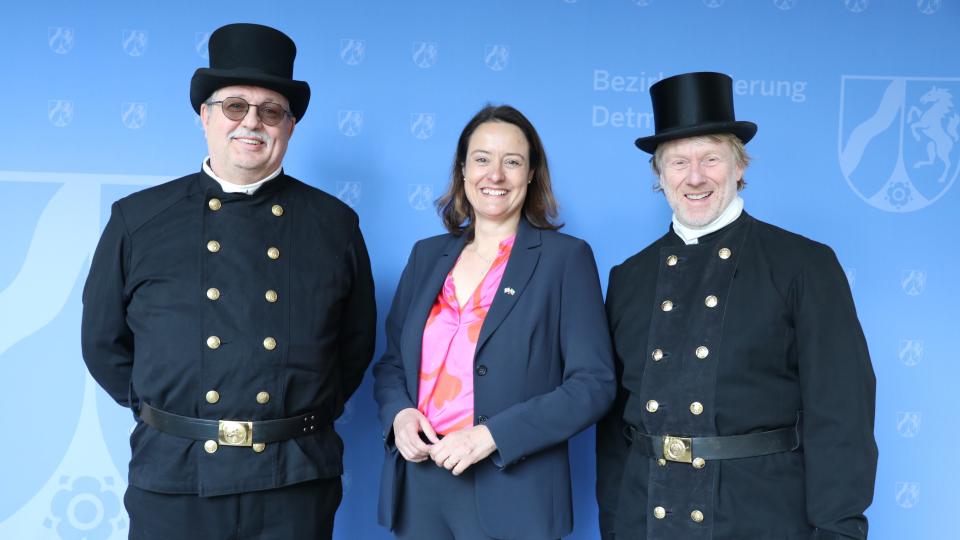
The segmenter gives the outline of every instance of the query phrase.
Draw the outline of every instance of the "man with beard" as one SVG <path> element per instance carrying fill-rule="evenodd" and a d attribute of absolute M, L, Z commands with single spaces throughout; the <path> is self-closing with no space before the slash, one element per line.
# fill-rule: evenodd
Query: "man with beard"
<path fill-rule="evenodd" d="M 637 147 L 653 155 L 651 164 L 674 217 L 666 235 L 610 272 L 607 305 L 620 382 L 616 405 L 597 429 L 598 497 L 602 538 L 621 540 L 865 539 L 868 531 L 864 512 L 872 500 L 877 458 L 874 436 L 875 377 L 844 272 L 829 247 L 755 219 L 744 211 L 740 192 L 749 158 L 743 146 L 756 134 L 757 125 L 734 118 L 731 78 L 720 73 L 691 73 L 664 79 L 650 88 L 657 133 L 636 140 Z"/>
<path fill-rule="evenodd" d="M 282 165 L 288 142 L 309 104 L 310 86 L 292 78 L 296 48 L 290 37 L 270 27 L 234 23 L 216 30 L 209 39 L 210 68 L 197 69 L 191 84 L 191 103 L 201 117 L 209 152 L 200 172 L 133 194 L 113 204 L 111 216 L 97 247 L 83 294 L 82 354 L 92 375 L 117 402 L 131 408 L 137 421 L 130 438 L 132 452 L 126 501 L 132 539 L 331 538 L 335 512 L 341 499 L 342 443 L 332 426 L 361 380 L 375 348 L 375 301 L 369 261 L 355 212 L 336 199 L 285 174 Z"/>

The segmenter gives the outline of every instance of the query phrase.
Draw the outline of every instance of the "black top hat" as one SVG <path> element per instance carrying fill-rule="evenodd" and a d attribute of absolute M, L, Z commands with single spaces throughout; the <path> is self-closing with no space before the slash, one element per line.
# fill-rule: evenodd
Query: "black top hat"
<path fill-rule="evenodd" d="M 752 139 L 758 129 L 755 123 L 735 120 L 732 91 L 732 79 L 725 74 L 712 72 L 696 72 L 673 76 L 659 81 L 650 87 L 650 92 L 655 123 L 655 135 L 639 138 L 634 142 L 639 149 L 652 154 L 659 144 L 672 140 L 716 133 L 733 133 L 744 143 Z"/>
<path fill-rule="evenodd" d="M 235 85 L 248 85 L 262 87 L 278 92 L 288 99 L 293 116 L 299 121 L 305 113 L 310 99 L 310 88 L 306 82 L 292 79 L 294 61 L 296 54 L 296 46 L 288 36 L 277 30 L 263 25 L 239 23 L 223 26 L 212 33 L 208 42 L 210 68 L 198 68 L 191 81 L 190 98 L 194 109 L 199 113 L 201 104 L 220 88 Z"/>

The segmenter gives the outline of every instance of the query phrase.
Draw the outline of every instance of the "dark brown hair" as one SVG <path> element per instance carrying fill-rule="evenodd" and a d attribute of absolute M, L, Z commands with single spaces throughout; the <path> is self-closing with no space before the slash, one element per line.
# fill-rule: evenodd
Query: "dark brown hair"
<path fill-rule="evenodd" d="M 524 216 L 530 224 L 537 228 L 556 230 L 563 226 L 555 222 L 558 215 L 558 206 L 553 194 L 546 154 L 539 135 L 528 119 L 518 110 L 508 105 L 487 105 L 472 118 L 463 129 L 460 135 L 451 171 L 450 183 L 447 190 L 435 203 L 446 229 L 452 234 L 457 236 L 466 233 L 468 239 L 472 239 L 474 231 L 475 217 L 474 211 L 466 196 L 463 173 L 470 137 L 479 126 L 488 122 L 502 122 L 512 124 L 522 131 L 528 143 L 529 149 L 529 165 L 532 172 L 532 179 L 528 187 L 522 210 Z"/>

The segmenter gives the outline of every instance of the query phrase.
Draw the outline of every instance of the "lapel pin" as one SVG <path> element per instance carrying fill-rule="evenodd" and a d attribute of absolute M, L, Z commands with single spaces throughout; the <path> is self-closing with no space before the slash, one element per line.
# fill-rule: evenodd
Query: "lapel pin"
<path fill-rule="evenodd" d="M 509 287 L 507 287 L 503 289 L 503 291 L 505 294 L 513 296 L 516 292 L 513 288 Z"/>

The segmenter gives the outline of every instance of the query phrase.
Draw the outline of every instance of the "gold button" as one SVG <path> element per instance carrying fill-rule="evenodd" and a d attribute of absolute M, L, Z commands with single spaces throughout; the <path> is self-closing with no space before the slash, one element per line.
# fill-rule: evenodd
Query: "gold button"
<path fill-rule="evenodd" d="M 697 469 L 702 469 L 705 465 L 705 461 L 703 458 L 697 457 L 692 460 L 692 466 Z"/>
<path fill-rule="evenodd" d="M 697 523 L 701 523 L 704 519 L 704 517 L 703 513 L 699 510 L 693 510 L 690 515 L 692 520 Z"/>
<path fill-rule="evenodd" d="M 219 299 L 220 297 L 220 291 L 216 288 L 210 288 L 206 291 L 206 295 L 208 299 L 215 301 Z"/>
<path fill-rule="evenodd" d="M 713 308 L 717 306 L 718 304 L 718 298 L 714 295 L 710 295 L 705 298 L 705 305 L 709 308 Z"/>
<path fill-rule="evenodd" d="M 669 266 L 675 266 L 678 262 L 678 257 L 675 255 L 669 255 L 666 260 L 666 264 Z"/>
<path fill-rule="evenodd" d="M 216 336 L 209 336 L 206 341 L 207 346 L 211 349 L 218 349 L 221 344 L 221 339 Z"/>
<path fill-rule="evenodd" d="M 695 351 L 695 355 L 700 359 L 706 359 L 709 354 L 709 349 L 705 346 L 699 346 Z"/>
<path fill-rule="evenodd" d="M 262 453 L 265 449 L 265 443 L 253 443 L 252 445 L 252 449 L 257 453 Z"/>
<path fill-rule="evenodd" d="M 274 290 L 271 289 L 266 291 L 265 296 L 266 301 L 273 303 L 277 301 L 278 299 L 278 293 Z"/>
<path fill-rule="evenodd" d="M 270 398 L 270 394 L 269 393 L 265 391 L 260 391 L 256 396 L 256 401 L 260 404 L 267 404 Z"/>
<path fill-rule="evenodd" d="M 215 453 L 218 448 L 218 443 L 213 440 L 207 440 L 204 444 L 204 450 L 209 453 Z"/>
<path fill-rule="evenodd" d="M 722 259 L 727 259 L 732 255 L 732 251 L 730 249 L 726 248 L 721 248 L 718 253 L 718 256 Z"/>
<path fill-rule="evenodd" d="M 220 397 L 219 393 L 215 390 L 211 390 L 206 393 L 205 397 L 207 402 L 211 404 L 215 404 L 219 401 Z"/>
<path fill-rule="evenodd" d="M 673 308 L 673 302 L 669 300 L 665 300 L 661 305 L 661 309 L 665 312 L 670 312 Z"/>
<path fill-rule="evenodd" d="M 656 519 L 664 519 L 666 515 L 666 510 L 662 506 L 659 506 L 655 507 L 653 512 Z"/>
<path fill-rule="evenodd" d="M 275 260 L 279 258 L 280 254 L 279 249 L 275 247 L 270 247 L 267 251 L 267 256 L 271 259 Z"/>
<path fill-rule="evenodd" d="M 658 458 L 657 461 L 658 466 L 664 467 L 667 463 L 666 459 L 662 458 Z"/>
<path fill-rule="evenodd" d="M 276 348 L 277 344 L 276 340 L 272 337 L 268 337 L 263 340 L 263 347 L 267 350 L 273 350 Z"/>
<path fill-rule="evenodd" d="M 652 352 L 652 358 L 656 363 L 656 361 L 660 361 L 663 357 L 663 352 L 660 348 L 656 349 Z"/>
<path fill-rule="evenodd" d="M 653 413 L 657 411 L 659 407 L 658 401 L 654 400 L 649 400 L 646 404 L 646 410 L 649 412 Z"/>
<path fill-rule="evenodd" d="M 211 198 L 208 202 L 208 207 L 213 211 L 218 211 L 221 207 L 222 205 L 220 200 L 216 198 Z"/>
<path fill-rule="evenodd" d="M 704 410 L 703 405 L 699 402 L 693 402 L 690 406 L 690 410 L 692 414 L 696 415 L 700 415 L 703 411 Z"/>
<path fill-rule="evenodd" d="M 210 240 L 207 244 L 207 248 L 211 253 L 215 253 L 219 251 L 221 247 L 219 242 L 215 240 Z"/>
<path fill-rule="evenodd" d="M 277 204 L 272 206 L 271 211 L 274 215 L 278 217 L 283 215 L 284 211 L 283 207 L 281 205 Z"/>

